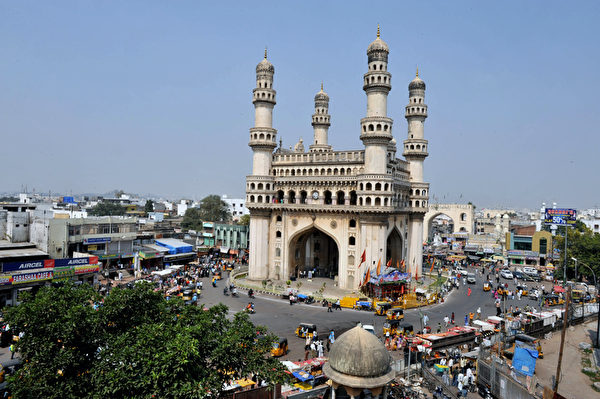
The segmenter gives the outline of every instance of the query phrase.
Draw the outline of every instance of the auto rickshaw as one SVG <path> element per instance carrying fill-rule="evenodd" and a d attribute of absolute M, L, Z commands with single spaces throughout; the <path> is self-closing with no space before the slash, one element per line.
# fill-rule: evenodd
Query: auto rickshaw
<path fill-rule="evenodd" d="M 564 300 L 557 295 L 555 294 L 545 295 L 545 301 L 547 301 L 549 306 L 561 305 L 564 304 Z"/>
<path fill-rule="evenodd" d="M 522 284 L 517 284 L 516 287 L 516 291 L 522 290 L 522 296 L 527 296 L 528 294 L 528 287 L 526 285 Z"/>
<path fill-rule="evenodd" d="M 485 282 L 483 285 L 483 291 L 486 292 L 490 291 L 491 289 L 491 284 L 489 282 Z"/>
<path fill-rule="evenodd" d="M 279 357 L 284 355 L 287 354 L 288 348 L 288 343 L 287 338 L 281 337 L 278 341 L 273 343 L 273 348 L 272 346 L 271 353 L 272 357 Z"/>
<path fill-rule="evenodd" d="M 398 325 L 399 325 L 401 321 L 399 320 L 389 320 L 383 323 L 383 335 L 385 336 L 389 333 L 390 336 L 397 334 L 398 330 Z"/>
<path fill-rule="evenodd" d="M 397 333 L 407 334 L 411 335 L 414 331 L 413 325 L 407 322 L 402 321 L 398 323 L 397 329 Z"/>
<path fill-rule="evenodd" d="M 404 313 L 403 309 L 399 308 L 392 308 L 386 312 L 386 316 L 387 320 L 403 320 L 404 318 Z"/>
<path fill-rule="evenodd" d="M 306 336 L 309 336 L 312 340 L 313 334 L 317 329 L 316 325 L 315 324 L 305 323 L 300 323 L 295 332 L 296 335 L 301 338 L 306 338 Z"/>
<path fill-rule="evenodd" d="M 222 278 L 222 273 L 219 269 L 219 271 L 215 271 L 213 275 L 216 281 L 217 280 L 221 280 Z"/>
<path fill-rule="evenodd" d="M 375 315 L 384 316 L 389 309 L 391 309 L 392 305 L 391 303 L 387 302 L 375 302 Z"/>

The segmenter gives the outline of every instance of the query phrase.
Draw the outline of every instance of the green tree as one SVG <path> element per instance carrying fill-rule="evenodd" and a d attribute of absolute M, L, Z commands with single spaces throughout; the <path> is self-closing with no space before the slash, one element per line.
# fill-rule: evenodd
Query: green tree
<path fill-rule="evenodd" d="M 182 222 L 182 228 L 186 230 L 195 230 L 197 231 L 202 230 L 202 219 L 200 211 L 198 208 L 188 208 L 185 213 Z"/>
<path fill-rule="evenodd" d="M 148 199 L 145 204 L 144 209 L 144 210 L 146 213 L 147 214 L 154 211 L 154 204 L 152 200 L 150 199 Z"/>
<path fill-rule="evenodd" d="M 232 379 L 245 377 L 251 373 L 270 383 L 287 382 L 288 378 L 280 362 L 268 355 L 275 336 L 266 334 L 266 328 L 252 325 L 247 313 L 238 313 L 230 320 L 227 307 L 218 305 L 203 312 L 202 307 L 186 305 L 178 298 L 167 301 L 148 284 L 138 284 L 132 289 L 113 289 L 96 311 L 92 305 L 100 300 L 93 289 L 85 286 L 79 288 L 69 284 L 62 287 L 43 287 L 36 296 L 26 295 L 22 305 L 6 310 L 6 320 L 25 335 L 16 345 L 25 364 L 15 375 L 8 378 L 8 384 L 15 397 L 74 398 L 122 398 L 218 398 L 224 385 Z"/>
<path fill-rule="evenodd" d="M 216 222 L 229 222 L 231 219 L 231 214 L 229 213 L 227 204 L 217 195 L 209 195 L 201 200 L 199 209 L 201 217 L 204 220 Z"/>
<path fill-rule="evenodd" d="M 600 234 L 595 233 L 578 220 L 573 228 L 569 228 L 567 240 L 567 278 L 570 279 L 574 277 L 575 262 L 571 258 L 576 258 L 579 263 L 583 263 L 593 269 L 597 278 L 600 278 Z M 559 227 L 558 233 L 562 235 L 555 236 L 556 242 L 555 246 L 560 252 L 560 261 L 556 264 L 555 277 L 562 280 L 565 256 L 564 245 L 564 227 Z M 577 273 L 586 277 L 589 281 L 593 282 L 593 277 L 591 272 L 587 267 L 579 265 Z"/>
<path fill-rule="evenodd" d="M 250 215 L 243 215 L 239 218 L 238 223 L 239 225 L 243 225 L 248 226 L 250 222 Z"/>
<path fill-rule="evenodd" d="M 90 209 L 88 213 L 93 216 L 120 216 L 125 215 L 126 208 L 118 204 L 107 202 L 100 202 Z"/>

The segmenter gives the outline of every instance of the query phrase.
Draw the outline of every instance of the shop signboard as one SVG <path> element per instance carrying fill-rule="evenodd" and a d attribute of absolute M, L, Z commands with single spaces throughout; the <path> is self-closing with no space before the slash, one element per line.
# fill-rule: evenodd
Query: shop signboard
<path fill-rule="evenodd" d="M 34 269 L 51 268 L 55 266 L 53 260 L 37 260 L 35 261 L 29 261 L 15 262 L 3 263 L 2 268 L 2 272 L 15 271 L 32 270 Z"/>
<path fill-rule="evenodd" d="M 90 251 L 97 251 L 98 249 L 98 245 L 88 245 L 87 250 Z"/>
<path fill-rule="evenodd" d="M 575 209 L 553 208 L 546 208 L 545 211 L 544 224 L 562 225 L 575 225 L 577 212 Z"/>
<path fill-rule="evenodd" d="M 0 285 L 10 285 L 12 282 L 12 276 L 0 276 Z"/>
<path fill-rule="evenodd" d="M 119 257 L 119 255 L 117 254 L 108 254 L 104 255 L 100 255 L 99 258 L 100 259 L 115 259 Z"/>
<path fill-rule="evenodd" d="M 47 271 L 43 271 L 32 273 L 18 274 L 12 275 L 12 283 L 13 285 L 47 280 L 51 280 L 53 277 L 53 270 L 48 270 Z"/>
<path fill-rule="evenodd" d="M 83 266 L 77 266 L 73 267 L 74 271 L 74 274 L 77 275 L 89 273 L 95 273 L 99 271 L 99 265 L 87 265 Z"/>
<path fill-rule="evenodd" d="M 75 274 L 73 267 L 69 266 L 65 267 L 56 267 L 54 268 L 53 281 L 62 280 L 67 280 L 74 276 Z"/>
<path fill-rule="evenodd" d="M 89 238 L 84 238 L 83 243 L 87 245 L 88 244 L 99 244 L 111 242 L 111 237 L 93 237 Z"/>
<path fill-rule="evenodd" d="M 54 267 L 76 266 L 87 265 L 93 265 L 98 263 L 98 259 L 97 255 L 92 257 L 71 258 L 57 259 L 54 260 Z"/>

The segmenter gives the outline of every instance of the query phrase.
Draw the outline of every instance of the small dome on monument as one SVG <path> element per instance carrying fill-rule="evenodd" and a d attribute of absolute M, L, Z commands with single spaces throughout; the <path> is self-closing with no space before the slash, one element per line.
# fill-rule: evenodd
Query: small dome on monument
<path fill-rule="evenodd" d="M 367 53 L 368 54 L 375 51 L 384 51 L 388 53 L 389 53 L 389 48 L 386 42 L 383 41 L 380 37 L 380 29 L 378 24 L 377 34 L 377 38 L 368 46 Z"/>
<path fill-rule="evenodd" d="M 267 50 L 265 47 L 265 51 L 264 58 L 261 62 L 258 63 L 256 67 L 256 71 L 257 73 L 262 72 L 267 72 L 274 73 L 274 67 L 267 59 Z"/>
<path fill-rule="evenodd" d="M 329 101 L 329 97 L 327 93 L 323 90 L 323 83 L 321 83 L 321 88 L 319 92 L 314 96 L 315 101 L 320 101 L 318 100 L 325 101 Z"/>
<path fill-rule="evenodd" d="M 305 152 L 305 149 L 303 144 L 303 140 L 301 137 L 297 144 L 294 147 L 294 152 Z"/>
<path fill-rule="evenodd" d="M 426 89 L 426 85 L 424 81 L 423 80 L 419 78 L 418 72 L 418 68 L 417 67 L 416 77 L 410 82 L 409 86 L 409 90 L 415 90 L 419 89 L 424 90 Z"/>
<path fill-rule="evenodd" d="M 381 341 L 374 335 L 358 325 L 340 336 L 334 343 L 329 354 L 329 360 L 324 366 L 324 372 L 326 376 L 335 382 L 342 385 L 355 388 L 373 388 L 383 386 L 395 378 L 395 372 L 391 367 L 391 356 Z"/>

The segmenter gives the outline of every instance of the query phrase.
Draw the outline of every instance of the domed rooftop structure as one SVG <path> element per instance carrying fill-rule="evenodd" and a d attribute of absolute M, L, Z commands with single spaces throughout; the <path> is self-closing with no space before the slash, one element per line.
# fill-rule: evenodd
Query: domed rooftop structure
<path fill-rule="evenodd" d="M 418 69 L 417 67 L 416 77 L 410 82 L 409 86 L 409 90 L 418 90 L 416 89 L 424 90 L 426 89 L 426 85 L 424 81 L 423 80 L 419 78 Z"/>
<path fill-rule="evenodd" d="M 329 101 L 329 97 L 327 93 L 323 90 L 323 83 L 321 83 L 321 88 L 319 92 L 315 95 L 314 100 L 317 101 Z"/>
<path fill-rule="evenodd" d="M 382 387 L 395 378 L 395 372 L 391 367 L 391 356 L 381 341 L 374 335 L 358 325 L 340 336 L 334 343 L 331 348 L 328 361 L 323 368 L 325 375 L 337 384 L 352 388 L 359 388 L 366 389 Z"/>
<path fill-rule="evenodd" d="M 258 63 L 256 67 L 256 71 L 257 73 L 261 72 L 265 72 L 274 73 L 274 67 L 267 59 L 267 50 L 265 47 L 265 51 L 264 58 L 261 62 Z"/>
<path fill-rule="evenodd" d="M 377 51 L 383 51 L 387 53 L 389 53 L 389 48 L 386 42 L 383 41 L 380 37 L 380 29 L 378 24 L 377 34 L 377 38 L 369 45 L 367 50 L 367 54 Z"/>

